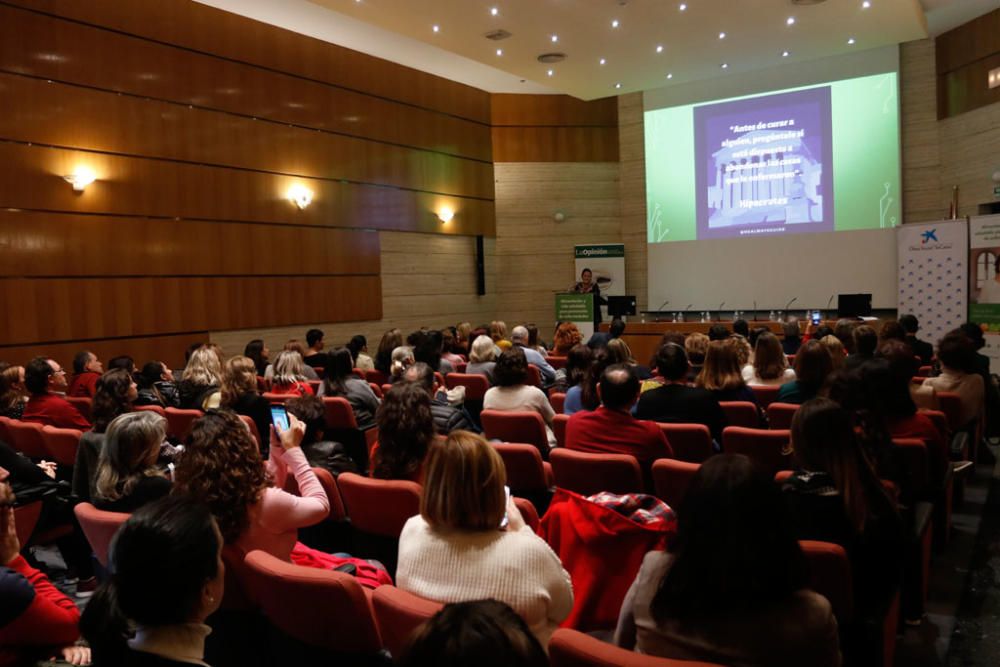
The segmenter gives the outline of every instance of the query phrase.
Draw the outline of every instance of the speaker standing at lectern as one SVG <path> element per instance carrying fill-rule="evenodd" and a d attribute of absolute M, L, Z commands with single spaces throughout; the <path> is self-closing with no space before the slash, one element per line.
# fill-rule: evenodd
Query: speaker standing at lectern
<path fill-rule="evenodd" d="M 582 294 L 591 293 L 594 295 L 594 330 L 597 331 L 602 320 L 602 316 L 600 307 L 607 304 L 607 300 L 601 296 L 599 287 L 593 279 L 593 274 L 590 268 L 584 268 L 581 273 L 581 281 L 575 284 L 569 291 Z"/>

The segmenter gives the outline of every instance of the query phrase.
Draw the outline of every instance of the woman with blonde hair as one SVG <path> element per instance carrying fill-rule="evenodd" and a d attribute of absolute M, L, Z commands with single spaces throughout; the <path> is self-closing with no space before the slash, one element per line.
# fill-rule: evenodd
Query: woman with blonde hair
<path fill-rule="evenodd" d="M 480 335 L 472 343 L 469 359 L 466 369 L 466 374 L 480 374 L 486 376 L 490 383 L 493 384 L 493 374 L 496 358 L 495 347 L 492 340 L 487 336 Z"/>
<path fill-rule="evenodd" d="M 302 357 L 298 352 L 286 350 L 279 353 L 274 365 L 274 376 L 271 388 L 271 393 L 280 394 L 287 394 L 295 396 L 314 395 L 312 387 L 307 383 L 304 373 L 305 365 Z"/>
<path fill-rule="evenodd" d="M 297 339 L 291 339 L 283 346 L 283 351 L 290 352 L 296 352 L 304 360 L 310 353 L 306 345 Z M 305 364 L 303 360 L 301 375 L 307 380 L 316 380 L 320 378 L 313 367 Z M 264 373 L 264 378 L 269 383 L 273 381 L 276 370 L 276 360 L 267 366 Z"/>
<path fill-rule="evenodd" d="M 751 386 L 779 386 L 795 379 L 795 372 L 789 366 L 780 341 L 773 333 L 763 332 L 757 338 L 752 364 L 743 365 L 742 374 L 745 381 Z"/>
<path fill-rule="evenodd" d="M 24 386 L 24 367 L 10 365 L 5 363 L 0 366 L 0 415 L 13 419 L 20 419 L 27 400 L 27 392 Z"/>
<path fill-rule="evenodd" d="M 741 334 L 732 334 L 726 340 L 735 350 L 740 368 L 743 368 L 750 363 L 753 355 L 753 349 L 746 337 Z"/>
<path fill-rule="evenodd" d="M 455 328 L 455 342 L 456 348 L 460 348 L 463 350 L 462 354 L 467 354 L 471 353 L 471 345 L 473 341 L 471 335 L 473 329 L 470 322 L 465 321 L 458 324 Z"/>
<path fill-rule="evenodd" d="M 221 384 L 221 365 L 215 351 L 207 346 L 202 346 L 194 351 L 183 371 L 181 380 L 178 384 L 181 408 L 206 410 L 219 407 L 221 399 L 219 388 Z"/>
<path fill-rule="evenodd" d="M 257 384 L 256 367 L 254 360 L 246 356 L 235 356 L 226 361 L 223 374 L 221 392 L 221 405 L 241 415 L 248 416 L 253 421 L 258 433 L 262 456 L 266 459 L 269 455 L 268 438 L 271 421 L 269 402 L 260 395 Z"/>
<path fill-rule="evenodd" d="M 820 343 L 827 349 L 830 355 L 833 366 L 833 371 L 840 369 L 844 364 L 846 357 L 846 350 L 844 345 L 838 337 L 834 335 L 828 335 L 820 339 Z"/>
<path fill-rule="evenodd" d="M 569 322 L 560 322 L 553 335 L 553 354 L 557 356 L 567 356 L 570 350 L 576 345 L 583 341 L 582 335 L 575 323 Z"/>
<path fill-rule="evenodd" d="M 649 367 L 638 364 L 626 342 L 620 338 L 615 338 L 608 341 L 606 346 L 608 365 L 622 364 L 630 366 L 634 369 L 640 380 L 645 380 L 653 377 Z"/>
<path fill-rule="evenodd" d="M 489 324 L 489 335 L 499 350 L 502 351 L 509 349 L 513 345 L 509 339 L 507 326 L 504 321 L 494 320 Z"/>
<path fill-rule="evenodd" d="M 445 440 L 432 442 L 425 461 L 425 480 L 422 492 L 420 514 L 409 519 L 400 535 L 397 586 L 425 598 L 446 603 L 492 598 L 508 604 L 526 621 L 534 635 L 546 646 L 551 635 L 573 608 L 573 592 L 569 576 L 550 547 L 528 527 L 505 491 L 506 472 L 499 454 L 481 436 L 465 431 L 455 431 Z"/>
<path fill-rule="evenodd" d="M 93 501 L 97 508 L 106 511 L 131 513 L 146 504 L 169 494 L 172 485 L 163 470 L 156 465 L 162 444 L 166 437 L 166 419 L 149 410 L 123 414 L 113 420 L 106 429 L 105 442 L 98 461 L 95 490 Z"/>
<path fill-rule="evenodd" d="M 716 340 L 709 344 L 703 367 L 695 381 L 695 386 L 710 390 L 717 401 L 745 401 L 757 404 L 756 397 L 747 385 L 741 373 L 736 348 L 726 340 Z"/>

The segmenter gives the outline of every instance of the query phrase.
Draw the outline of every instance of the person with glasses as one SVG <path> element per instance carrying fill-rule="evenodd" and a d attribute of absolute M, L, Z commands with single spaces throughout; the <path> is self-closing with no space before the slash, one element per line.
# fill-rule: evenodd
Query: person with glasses
<path fill-rule="evenodd" d="M 76 408 L 63 397 L 67 388 L 66 371 L 53 359 L 42 357 L 35 357 L 25 369 L 25 385 L 31 396 L 24 409 L 22 417 L 24 421 L 34 422 L 59 428 L 69 428 L 86 431 L 91 429 L 91 424 Z"/>

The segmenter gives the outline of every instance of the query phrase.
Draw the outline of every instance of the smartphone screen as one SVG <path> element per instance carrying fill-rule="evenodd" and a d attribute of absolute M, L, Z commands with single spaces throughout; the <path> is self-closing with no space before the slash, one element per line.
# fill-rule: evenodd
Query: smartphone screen
<path fill-rule="evenodd" d="M 509 518 L 506 510 L 500 524 L 500 528 L 504 529 L 508 526 L 509 522 Z M 509 504 L 511 493 L 509 486 L 505 485 L 504 489 L 505 491 L 505 508 Z"/>
<path fill-rule="evenodd" d="M 821 320 L 820 312 L 815 310 L 812 314 L 812 323 L 815 325 L 819 325 Z"/>
<path fill-rule="evenodd" d="M 279 433 L 289 429 L 290 425 L 287 412 L 284 406 L 280 405 L 270 405 L 272 421 Z"/>

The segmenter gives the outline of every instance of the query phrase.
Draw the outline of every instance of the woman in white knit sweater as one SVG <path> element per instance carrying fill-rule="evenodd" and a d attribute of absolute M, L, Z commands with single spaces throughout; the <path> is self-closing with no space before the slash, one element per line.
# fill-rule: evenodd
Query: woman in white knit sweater
<path fill-rule="evenodd" d="M 524 619 L 544 647 L 551 635 L 572 610 L 573 596 L 571 582 L 558 557 L 545 542 L 527 527 L 512 501 L 507 499 L 505 491 L 506 475 L 502 459 L 482 437 L 465 431 L 454 431 L 445 442 L 432 443 L 425 461 L 425 475 L 420 515 L 412 517 L 405 525 L 400 538 L 397 583 L 399 587 L 421 597 L 447 603 L 493 598 L 508 604 Z"/>

